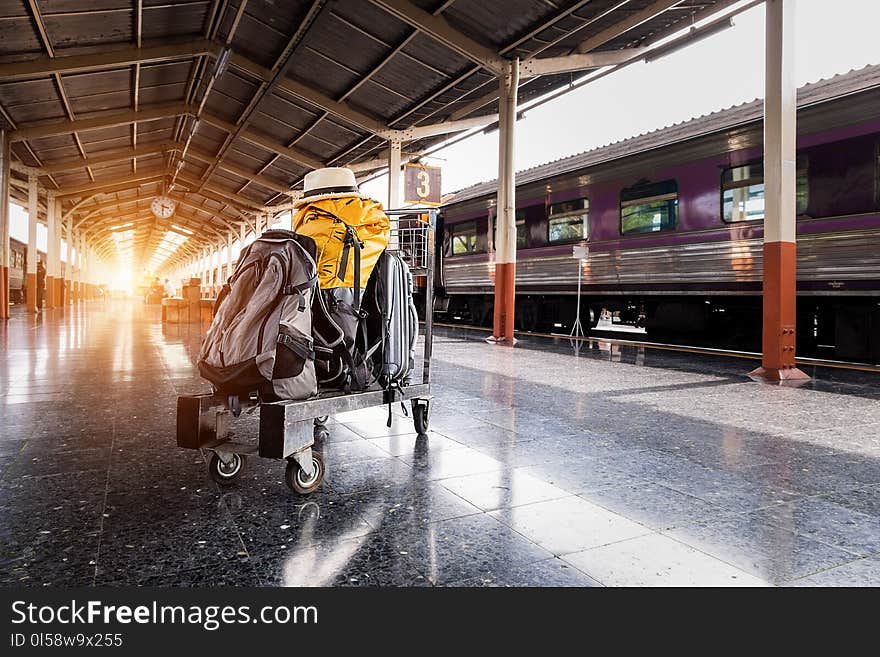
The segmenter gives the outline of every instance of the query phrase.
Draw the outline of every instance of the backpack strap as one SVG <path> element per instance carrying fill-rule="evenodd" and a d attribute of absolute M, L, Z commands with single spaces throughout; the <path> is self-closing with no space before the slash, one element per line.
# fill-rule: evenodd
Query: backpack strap
<path fill-rule="evenodd" d="M 360 312 L 361 281 L 360 277 L 361 269 L 360 265 L 361 259 L 361 251 L 364 245 L 358 237 L 354 228 L 346 224 L 346 230 L 337 278 L 344 282 L 347 273 L 350 251 L 354 249 L 354 307 L 356 312 Z"/>
<path fill-rule="evenodd" d="M 302 312 L 306 310 L 306 305 L 304 292 L 310 289 L 314 290 L 318 279 L 317 274 L 313 274 L 307 281 L 296 285 L 288 284 L 281 288 L 280 295 L 299 295 L 299 306 L 298 310 Z"/>
<path fill-rule="evenodd" d="M 216 316 L 217 313 L 223 301 L 228 295 L 230 293 L 231 289 L 229 282 L 228 282 L 223 285 L 219 294 L 214 304 L 212 311 L 212 316 Z"/>
<path fill-rule="evenodd" d="M 301 337 L 279 332 L 277 339 L 277 343 L 284 346 L 302 358 L 308 360 L 315 360 L 316 354 L 310 341 Z"/>

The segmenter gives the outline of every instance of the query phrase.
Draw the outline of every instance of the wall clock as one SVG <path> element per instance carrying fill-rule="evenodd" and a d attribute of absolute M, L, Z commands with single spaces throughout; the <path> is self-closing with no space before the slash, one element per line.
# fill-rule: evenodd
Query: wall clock
<path fill-rule="evenodd" d="M 165 196 L 159 196 L 154 198 L 151 204 L 151 211 L 157 218 L 164 219 L 169 219 L 174 213 L 176 205 L 173 200 Z"/>

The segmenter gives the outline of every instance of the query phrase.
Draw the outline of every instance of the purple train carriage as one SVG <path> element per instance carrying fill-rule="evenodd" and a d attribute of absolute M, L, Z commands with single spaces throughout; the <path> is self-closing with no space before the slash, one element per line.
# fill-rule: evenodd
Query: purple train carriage
<path fill-rule="evenodd" d="M 9 265 L 9 280 L 10 300 L 12 303 L 19 304 L 25 303 L 25 298 L 24 294 L 25 286 L 25 271 L 27 260 L 27 245 L 24 243 L 14 238 L 10 238 Z M 46 256 L 45 252 L 38 250 L 38 260 L 46 264 Z M 62 263 L 62 275 L 64 265 Z"/>
<path fill-rule="evenodd" d="M 602 308 L 620 313 L 621 319 L 645 325 L 648 338 L 760 350 L 763 214 L 762 101 L 755 101 L 537 167 L 517 174 L 517 329 L 568 333 L 576 313 L 577 266 L 583 266 L 582 314 L 594 328 Z M 797 225 L 798 350 L 803 355 L 880 363 L 880 66 L 873 66 L 805 86 L 798 94 Z M 437 316 L 480 325 L 491 325 L 493 297 L 493 247 L 496 189 L 494 181 L 462 190 L 442 209 Z M 571 257 L 573 244 L 586 244 L 589 254 L 581 265 Z"/>

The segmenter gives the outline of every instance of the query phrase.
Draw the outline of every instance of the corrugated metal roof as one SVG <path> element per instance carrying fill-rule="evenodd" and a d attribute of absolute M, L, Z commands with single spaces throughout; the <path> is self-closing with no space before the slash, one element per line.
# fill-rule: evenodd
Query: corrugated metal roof
<path fill-rule="evenodd" d="M 763 99 L 756 99 L 747 102 L 569 156 L 516 172 L 517 185 L 522 185 L 575 171 L 668 145 L 678 143 L 744 124 L 763 120 Z M 880 65 L 870 65 L 863 68 L 805 85 L 798 90 L 798 107 L 802 108 L 835 99 L 844 96 L 880 87 Z M 446 203 L 456 203 L 494 193 L 497 186 L 497 179 L 470 186 L 449 194 Z"/>
<path fill-rule="evenodd" d="M 351 164 L 379 157 L 388 145 L 376 128 L 399 128 L 497 112 L 497 100 L 474 102 L 497 88 L 496 74 L 441 34 L 387 6 L 416 8 L 444 21 L 448 29 L 505 58 L 561 55 L 589 44 L 588 50 L 610 50 L 649 44 L 717 11 L 737 5 L 733 0 L 418 0 L 408 3 L 374 0 L 98 0 L 88 3 L 63 0 L 9 0 L 0 6 L 0 122 L 14 131 L 39 130 L 13 142 L 13 157 L 26 166 L 52 169 L 39 178 L 42 186 L 63 196 L 63 205 L 86 225 L 117 200 L 122 191 L 146 199 L 174 180 L 176 197 L 192 206 L 208 209 L 188 216 L 222 232 L 285 198 L 283 192 L 297 186 L 313 164 Z M 523 82 L 519 92 L 521 102 L 568 83 L 570 75 L 551 75 Z M 70 56 L 106 57 L 119 55 L 116 63 L 66 68 Z M 38 73 L 4 78 L 3 64 L 36 61 Z M 138 218 L 138 238 L 156 234 L 155 222 L 147 215 Z M 228 47 L 232 55 L 224 71 L 213 80 L 221 53 Z M 415 152 L 442 139 L 434 136 L 405 146 Z M 143 52 L 159 47 L 174 49 L 147 59 Z M 156 238 L 149 238 L 138 258 L 145 261 Z M 75 122 L 98 119 L 98 126 Z"/>

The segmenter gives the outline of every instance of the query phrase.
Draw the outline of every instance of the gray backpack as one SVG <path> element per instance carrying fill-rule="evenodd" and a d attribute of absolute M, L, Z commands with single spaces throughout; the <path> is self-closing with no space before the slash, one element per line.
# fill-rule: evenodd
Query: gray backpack
<path fill-rule="evenodd" d="M 238 397 L 256 392 L 263 401 L 294 400 L 306 399 L 317 394 L 314 341 L 312 331 L 312 301 L 317 289 L 317 276 L 314 241 L 309 238 L 285 230 L 269 230 L 242 251 L 234 272 L 229 278 L 217 299 L 214 316 L 198 358 L 199 373 L 234 403 Z"/>
<path fill-rule="evenodd" d="M 363 318 L 360 323 L 361 339 L 357 345 L 361 358 L 368 363 L 374 379 L 387 388 L 404 386 L 409 383 L 409 376 L 414 367 L 415 344 L 418 336 L 419 324 L 413 297 L 413 279 L 407 263 L 395 253 L 385 251 L 380 257 L 371 275 L 363 296 Z"/>

